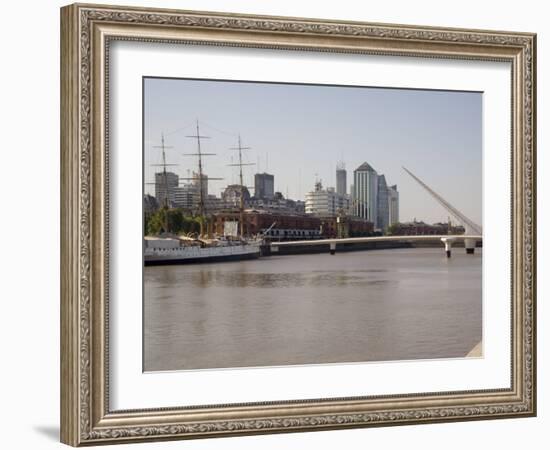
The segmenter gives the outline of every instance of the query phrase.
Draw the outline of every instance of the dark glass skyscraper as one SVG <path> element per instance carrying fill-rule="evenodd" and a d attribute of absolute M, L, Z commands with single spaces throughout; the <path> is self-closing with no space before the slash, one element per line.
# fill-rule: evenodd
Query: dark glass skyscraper
<path fill-rule="evenodd" d="M 254 194 L 257 199 L 273 199 L 274 195 L 274 175 L 269 174 L 265 173 L 261 173 L 255 174 L 254 182 L 254 186 L 255 192 Z"/>

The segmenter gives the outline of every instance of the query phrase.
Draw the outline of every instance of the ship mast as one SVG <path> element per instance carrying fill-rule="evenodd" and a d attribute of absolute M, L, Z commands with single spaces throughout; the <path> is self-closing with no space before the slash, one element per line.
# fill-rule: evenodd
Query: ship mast
<path fill-rule="evenodd" d="M 168 214 L 168 209 L 170 208 L 170 204 L 169 200 L 170 196 L 168 180 L 166 166 L 175 166 L 178 164 L 166 164 L 166 149 L 170 149 L 174 147 L 165 145 L 164 133 L 161 133 L 161 146 L 153 146 L 153 148 L 160 149 L 162 150 L 162 164 L 151 164 L 151 166 L 158 166 L 162 167 L 162 172 L 164 184 L 165 192 L 163 210 L 164 208 L 164 222 L 163 227 L 165 232 L 168 233 L 169 231 Z M 153 184 L 157 185 L 156 180 L 155 183 L 146 183 L 149 184 Z"/>
<path fill-rule="evenodd" d="M 251 166 L 255 163 L 242 163 L 242 151 L 245 150 L 251 149 L 251 147 L 242 147 L 240 133 L 238 136 L 238 146 L 230 148 L 232 150 L 237 150 L 239 157 L 239 163 L 235 164 L 230 164 L 227 166 L 239 166 L 240 194 L 240 209 L 240 237 L 244 236 L 244 190 L 246 187 L 243 182 L 243 166 Z"/>
<path fill-rule="evenodd" d="M 161 136 L 161 144 L 160 148 L 162 149 L 162 159 L 163 175 L 165 186 L 165 208 L 167 208 L 168 210 L 169 204 L 169 195 L 168 184 L 166 166 L 166 157 L 165 150 L 164 133 L 162 133 Z"/>
<path fill-rule="evenodd" d="M 209 136 L 204 136 L 200 134 L 199 123 L 198 118 L 196 121 L 196 134 L 185 136 L 188 138 L 192 138 L 196 139 L 197 143 L 197 153 L 188 154 L 184 154 L 184 156 L 197 156 L 198 160 L 199 192 L 199 205 L 198 203 L 199 216 L 201 217 L 200 228 L 200 234 L 203 235 L 204 231 L 202 219 L 206 219 L 206 208 L 204 190 L 204 179 L 202 161 L 202 156 L 214 156 L 216 153 L 203 153 L 201 150 L 201 139 L 209 139 Z M 211 180 L 220 180 L 223 178 L 208 178 Z"/>

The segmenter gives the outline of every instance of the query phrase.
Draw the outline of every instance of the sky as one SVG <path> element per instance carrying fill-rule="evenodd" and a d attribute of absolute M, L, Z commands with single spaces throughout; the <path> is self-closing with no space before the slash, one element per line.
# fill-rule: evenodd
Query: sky
<path fill-rule="evenodd" d="M 161 151 L 157 148 L 164 133 L 167 162 L 178 165 L 169 169 L 185 178 L 197 169 L 197 158 L 184 153 L 196 153 L 197 140 L 185 136 L 195 134 L 198 119 L 201 134 L 211 137 L 200 142 L 202 151 L 216 155 L 203 157 L 203 171 L 209 176 L 224 179 L 209 182 L 209 193 L 219 195 L 226 185 L 238 183 L 238 168 L 227 165 L 238 162 L 237 152 L 232 150 L 240 133 L 243 146 L 252 147 L 243 153 L 243 162 L 254 164 L 243 168 L 244 184 L 252 187 L 254 183 L 254 173 L 267 171 L 275 176 L 275 190 L 292 199 L 304 199 L 306 192 L 313 190 L 316 179 L 320 179 L 324 187 L 334 187 L 336 164 L 342 160 L 348 172 L 348 193 L 353 180 L 353 170 L 366 161 L 380 174 L 384 174 L 389 185 L 397 184 L 400 197 L 400 221 L 422 220 L 428 223 L 447 221 L 449 214 L 403 170 L 403 165 L 474 222 L 482 225 L 482 92 L 440 91 L 338 86 L 151 78 L 144 78 L 144 183 L 154 182 L 154 173 L 160 168 L 150 165 L 162 162 Z M 154 193 L 154 186 L 145 184 L 145 192 Z"/>

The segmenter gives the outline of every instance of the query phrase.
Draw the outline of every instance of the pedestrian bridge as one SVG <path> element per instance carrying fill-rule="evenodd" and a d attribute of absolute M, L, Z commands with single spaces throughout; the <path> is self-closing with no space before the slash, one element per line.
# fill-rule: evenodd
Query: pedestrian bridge
<path fill-rule="evenodd" d="M 482 241 L 482 235 L 469 234 L 467 235 L 422 235 L 400 236 L 383 236 L 363 237 L 341 238 L 296 241 L 274 242 L 269 243 L 272 254 L 278 252 L 280 247 L 290 246 L 294 247 L 307 246 L 317 246 L 326 244 L 331 254 L 335 254 L 337 244 L 344 244 L 362 243 L 375 242 L 397 241 L 406 242 L 441 242 L 443 245 L 448 258 L 451 256 L 451 249 L 454 242 L 465 241 L 465 244 L 478 241 Z M 473 253 L 470 248 L 466 247 L 467 253 Z"/>

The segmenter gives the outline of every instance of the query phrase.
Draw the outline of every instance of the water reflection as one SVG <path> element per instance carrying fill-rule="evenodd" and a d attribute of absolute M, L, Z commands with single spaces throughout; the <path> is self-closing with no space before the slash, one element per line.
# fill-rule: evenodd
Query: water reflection
<path fill-rule="evenodd" d="M 481 254 L 466 255 L 456 251 L 448 261 L 440 249 L 404 249 L 396 250 L 355 252 L 343 254 L 279 256 L 252 261 L 198 265 L 154 267 L 145 267 L 144 336 L 146 370 L 165 370 L 409 359 L 463 356 L 481 340 Z"/>

